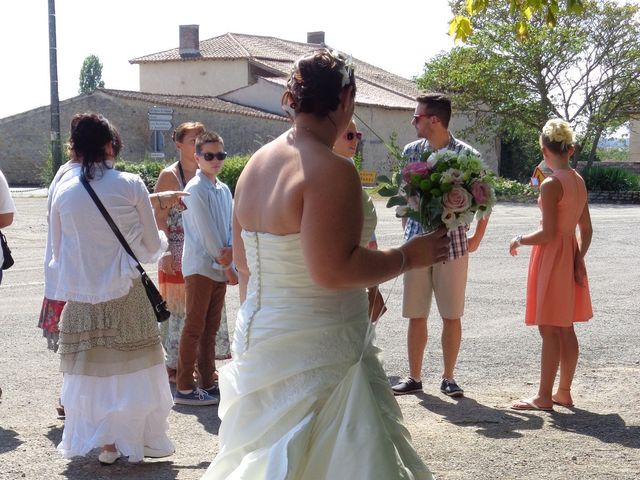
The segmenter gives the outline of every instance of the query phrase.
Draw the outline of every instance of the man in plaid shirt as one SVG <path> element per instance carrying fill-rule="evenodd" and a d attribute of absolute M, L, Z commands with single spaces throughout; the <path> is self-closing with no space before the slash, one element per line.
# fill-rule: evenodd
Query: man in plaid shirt
<path fill-rule="evenodd" d="M 468 264 L 468 253 L 476 251 L 483 237 L 489 219 L 478 220 L 474 235 L 467 238 L 468 225 L 463 225 L 449 233 L 451 240 L 448 261 L 421 269 L 412 270 L 404 274 L 403 316 L 409 319 L 407 340 L 408 346 L 409 376 L 391 388 L 396 396 L 422 391 L 421 373 L 425 347 L 427 342 L 427 322 L 432 296 L 435 296 L 438 309 L 443 320 L 442 343 L 444 367 L 440 389 L 442 393 L 452 397 L 463 397 L 464 391 L 455 382 L 453 374 L 461 342 L 461 319 L 464 309 Z M 479 156 L 475 149 L 452 136 L 448 129 L 451 113 L 451 100 L 442 94 L 433 93 L 417 96 L 417 104 L 412 122 L 420 139 L 405 146 L 403 153 L 408 162 L 429 161 L 430 152 L 449 150 L 459 153 L 467 150 Z M 405 241 L 422 232 L 421 224 L 413 220 L 403 218 L 404 234 Z"/>

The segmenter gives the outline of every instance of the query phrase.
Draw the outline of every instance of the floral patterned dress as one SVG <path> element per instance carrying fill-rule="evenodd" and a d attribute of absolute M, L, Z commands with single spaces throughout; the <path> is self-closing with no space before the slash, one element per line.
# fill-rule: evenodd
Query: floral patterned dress
<path fill-rule="evenodd" d="M 169 274 L 158 268 L 159 290 L 166 302 L 171 315 L 168 321 L 161 324 L 163 343 L 167 354 L 166 367 L 173 369 L 177 368 L 178 349 L 186 313 L 185 287 L 181 263 L 184 239 L 184 233 L 182 219 L 183 206 L 179 205 L 170 209 L 167 222 L 168 228 L 169 254 L 160 260 L 160 265 L 164 262 L 171 262 L 174 274 Z M 230 359 L 230 346 L 226 313 L 226 309 L 223 308 L 221 323 L 217 334 L 215 347 L 216 359 Z"/>

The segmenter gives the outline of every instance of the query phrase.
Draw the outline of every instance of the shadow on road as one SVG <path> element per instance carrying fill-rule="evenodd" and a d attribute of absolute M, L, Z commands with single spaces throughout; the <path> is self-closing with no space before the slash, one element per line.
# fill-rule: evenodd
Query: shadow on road
<path fill-rule="evenodd" d="M 203 426 L 206 432 L 217 436 L 220 427 L 221 421 L 218 416 L 218 406 L 200 406 L 178 405 L 174 405 L 173 410 L 183 415 L 194 415 Z"/>
<path fill-rule="evenodd" d="M 519 438 L 523 436 L 521 430 L 537 430 L 543 428 L 544 420 L 538 413 L 531 414 L 520 411 L 513 411 L 489 407 L 479 403 L 470 397 L 463 397 L 452 403 L 441 398 L 423 393 L 415 395 L 420 399 L 420 405 L 432 412 L 443 417 L 451 423 L 465 427 L 477 427 L 476 433 L 491 438 Z"/>
<path fill-rule="evenodd" d="M 144 462 L 133 464 L 128 463 L 127 458 L 122 458 L 112 465 L 104 466 L 98 463 L 97 454 L 71 459 L 62 475 L 67 478 L 72 479 L 110 480 L 117 479 L 158 480 L 171 480 L 176 479 L 181 471 L 190 470 L 204 470 L 208 466 L 209 462 L 201 462 L 196 465 L 182 465 L 165 460 L 157 461 L 153 461 L 145 460 Z"/>
<path fill-rule="evenodd" d="M 553 420 L 552 427 L 564 431 L 581 435 L 591 436 L 605 443 L 616 443 L 624 447 L 637 449 L 640 448 L 640 426 L 627 426 L 623 419 L 617 414 L 600 414 L 580 409 L 572 408 L 572 414 L 557 414 L 553 415 Z"/>
<path fill-rule="evenodd" d="M 18 434 L 15 430 L 5 429 L 0 427 L 0 454 L 9 452 L 16 449 L 19 446 L 24 443 L 23 441 L 18 438 Z"/>
<path fill-rule="evenodd" d="M 64 426 L 62 425 L 56 426 L 52 425 L 48 427 L 49 429 L 45 436 L 50 440 L 55 448 L 61 442 Z"/>

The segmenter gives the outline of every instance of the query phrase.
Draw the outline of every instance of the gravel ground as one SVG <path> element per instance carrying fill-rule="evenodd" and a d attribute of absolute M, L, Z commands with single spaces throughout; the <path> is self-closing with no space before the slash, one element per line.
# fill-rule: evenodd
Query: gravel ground
<path fill-rule="evenodd" d="M 441 322 L 434 311 L 430 323 L 430 336 L 423 374 L 425 393 L 398 398 L 416 449 L 439 479 L 639 479 L 640 471 L 640 331 L 637 326 L 640 298 L 638 231 L 640 208 L 636 206 L 591 206 L 595 238 L 587 259 L 595 316 L 593 321 L 577 326 L 581 355 L 574 386 L 575 409 L 556 408 L 553 413 L 509 411 L 511 401 L 534 393 L 537 384 L 540 341 L 536 330 L 523 325 L 525 284 L 528 260 L 527 247 L 514 259 L 507 254 L 508 240 L 515 234 L 533 229 L 539 220 L 536 205 L 499 204 L 495 210 L 482 246 L 471 258 L 463 339 L 456 376 L 467 395 L 458 402 L 439 393 L 441 354 L 439 342 Z M 108 468 L 98 465 L 96 451 L 85 458 L 65 460 L 55 450 L 65 423 L 56 419 L 54 407 L 61 384 L 57 356 L 46 350 L 46 343 L 36 326 L 43 290 L 42 259 L 46 233 L 45 200 L 39 190 L 15 193 L 18 212 L 14 225 L 5 230 L 17 264 L 6 272 L 0 291 L 0 385 L 4 391 L 0 405 L 0 479 L 48 479 L 62 476 L 73 479 L 199 479 L 217 451 L 219 421 L 216 407 L 175 407 L 170 416 L 170 433 L 178 448 L 172 457 L 133 465 L 120 461 Z M 392 382 L 406 374 L 405 321 L 400 317 L 401 280 L 384 284 L 382 291 L 389 294 L 389 310 L 378 326 L 378 342 L 385 352 L 386 368 Z M 382 249 L 398 244 L 401 239 L 399 224 L 383 203 L 377 203 L 380 218 L 378 236 Z M 237 289 L 230 288 L 228 298 L 229 319 L 232 324 L 238 307 Z"/>

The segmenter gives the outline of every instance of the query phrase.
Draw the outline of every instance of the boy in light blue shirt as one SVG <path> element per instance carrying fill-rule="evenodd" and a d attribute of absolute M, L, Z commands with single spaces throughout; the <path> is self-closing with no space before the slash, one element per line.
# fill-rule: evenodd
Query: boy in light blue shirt
<path fill-rule="evenodd" d="M 174 402 L 178 404 L 207 405 L 217 404 L 219 400 L 215 369 L 215 339 L 220 323 L 228 279 L 234 277 L 234 268 L 232 264 L 232 196 L 228 187 L 217 178 L 226 157 L 223 140 L 216 132 L 204 132 L 197 136 L 195 158 L 199 167 L 194 178 L 187 183 L 185 190 L 190 195 L 183 198 L 187 209 L 183 212 L 184 242 L 182 264 L 186 295 L 186 314 L 184 328 L 180 339 L 176 382 L 177 388 Z M 198 386 L 194 386 L 193 375 L 196 362 L 199 370 Z"/>

